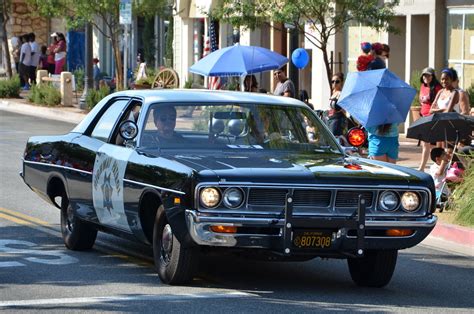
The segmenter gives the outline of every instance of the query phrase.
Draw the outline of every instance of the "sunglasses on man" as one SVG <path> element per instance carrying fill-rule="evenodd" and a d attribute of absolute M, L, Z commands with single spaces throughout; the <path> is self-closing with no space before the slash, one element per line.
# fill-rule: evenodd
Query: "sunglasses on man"
<path fill-rule="evenodd" d="M 176 119 L 176 115 L 162 115 L 158 117 L 161 122 L 165 122 L 169 121 L 174 122 Z"/>
<path fill-rule="evenodd" d="M 339 80 L 331 80 L 332 85 L 333 84 L 338 84 L 342 82 Z"/>

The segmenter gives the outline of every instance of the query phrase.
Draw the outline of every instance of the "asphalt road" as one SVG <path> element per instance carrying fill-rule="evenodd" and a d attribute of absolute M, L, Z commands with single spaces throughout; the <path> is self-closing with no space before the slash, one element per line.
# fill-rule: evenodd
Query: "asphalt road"
<path fill-rule="evenodd" d="M 23 311 L 72 312 L 94 311 L 141 312 L 295 312 L 335 311 L 386 312 L 472 312 L 474 284 L 473 259 L 422 245 L 400 252 L 397 268 L 390 284 L 384 289 L 359 288 L 352 283 L 344 260 L 317 260 L 301 263 L 269 263 L 244 260 L 236 257 L 216 258 L 209 257 L 201 261 L 200 272 L 191 285 L 180 287 L 163 285 L 153 270 L 151 248 L 101 233 L 92 251 L 86 252 L 75 252 L 65 249 L 60 236 L 59 211 L 42 200 L 24 184 L 18 174 L 21 168 L 21 156 L 27 139 L 30 135 L 67 133 L 74 125 L 0 111 L 0 311 L 13 312 Z"/>

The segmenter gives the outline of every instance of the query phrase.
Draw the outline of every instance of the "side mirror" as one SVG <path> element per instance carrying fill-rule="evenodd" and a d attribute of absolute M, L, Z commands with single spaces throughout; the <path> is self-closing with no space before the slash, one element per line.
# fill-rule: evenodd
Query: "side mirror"
<path fill-rule="evenodd" d="M 138 132 L 138 127 L 136 123 L 132 121 L 124 121 L 119 127 L 119 131 L 120 135 L 123 139 L 127 141 L 132 140 L 137 136 Z"/>

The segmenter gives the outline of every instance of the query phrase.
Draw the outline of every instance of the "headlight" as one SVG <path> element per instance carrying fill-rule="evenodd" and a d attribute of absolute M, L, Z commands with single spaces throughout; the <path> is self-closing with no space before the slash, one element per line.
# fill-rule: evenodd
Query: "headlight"
<path fill-rule="evenodd" d="M 202 188 L 200 195 L 200 201 L 202 205 L 208 208 L 212 208 L 217 206 L 221 200 L 221 196 L 220 192 L 217 188 L 211 187 L 207 187 L 203 189 Z"/>
<path fill-rule="evenodd" d="M 381 195 L 379 199 L 379 205 L 383 211 L 391 211 L 395 210 L 398 206 L 399 204 L 399 200 L 398 196 L 395 192 L 391 191 L 386 191 L 381 194 Z"/>
<path fill-rule="evenodd" d="M 236 188 L 228 188 L 224 193 L 223 197 L 223 201 L 225 206 L 231 208 L 236 208 L 240 206 L 242 204 L 243 200 L 243 193 L 240 189 Z"/>
<path fill-rule="evenodd" d="M 411 212 L 417 210 L 420 204 L 420 198 L 418 194 L 414 192 L 406 192 L 402 194 L 401 203 L 404 210 Z"/>

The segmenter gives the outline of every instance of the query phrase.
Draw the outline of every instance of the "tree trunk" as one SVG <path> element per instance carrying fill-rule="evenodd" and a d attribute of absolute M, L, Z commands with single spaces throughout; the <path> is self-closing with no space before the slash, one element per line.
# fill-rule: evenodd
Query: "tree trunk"
<path fill-rule="evenodd" d="M 12 68 L 10 56 L 9 46 L 8 41 L 8 37 L 6 29 L 6 25 L 9 19 L 9 17 L 6 6 L 6 2 L 5 1 L 2 5 L 2 10 L 0 18 L 1 18 L 2 31 L 4 35 L 3 40 L 3 50 L 5 51 L 6 69 L 8 78 L 12 79 Z"/>
<path fill-rule="evenodd" d="M 321 47 L 321 50 L 323 54 L 323 58 L 326 69 L 326 71 L 329 87 L 330 93 L 332 88 L 331 83 L 331 79 L 333 74 L 331 71 L 330 65 L 330 61 L 328 57 L 327 48 L 326 44 Z"/>
<path fill-rule="evenodd" d="M 112 38 L 112 46 L 115 59 L 115 67 L 116 75 L 115 75 L 117 90 L 124 90 L 128 87 L 123 86 L 123 68 L 122 57 L 120 51 L 119 43 L 118 38 L 118 36 L 115 32 Z"/>

